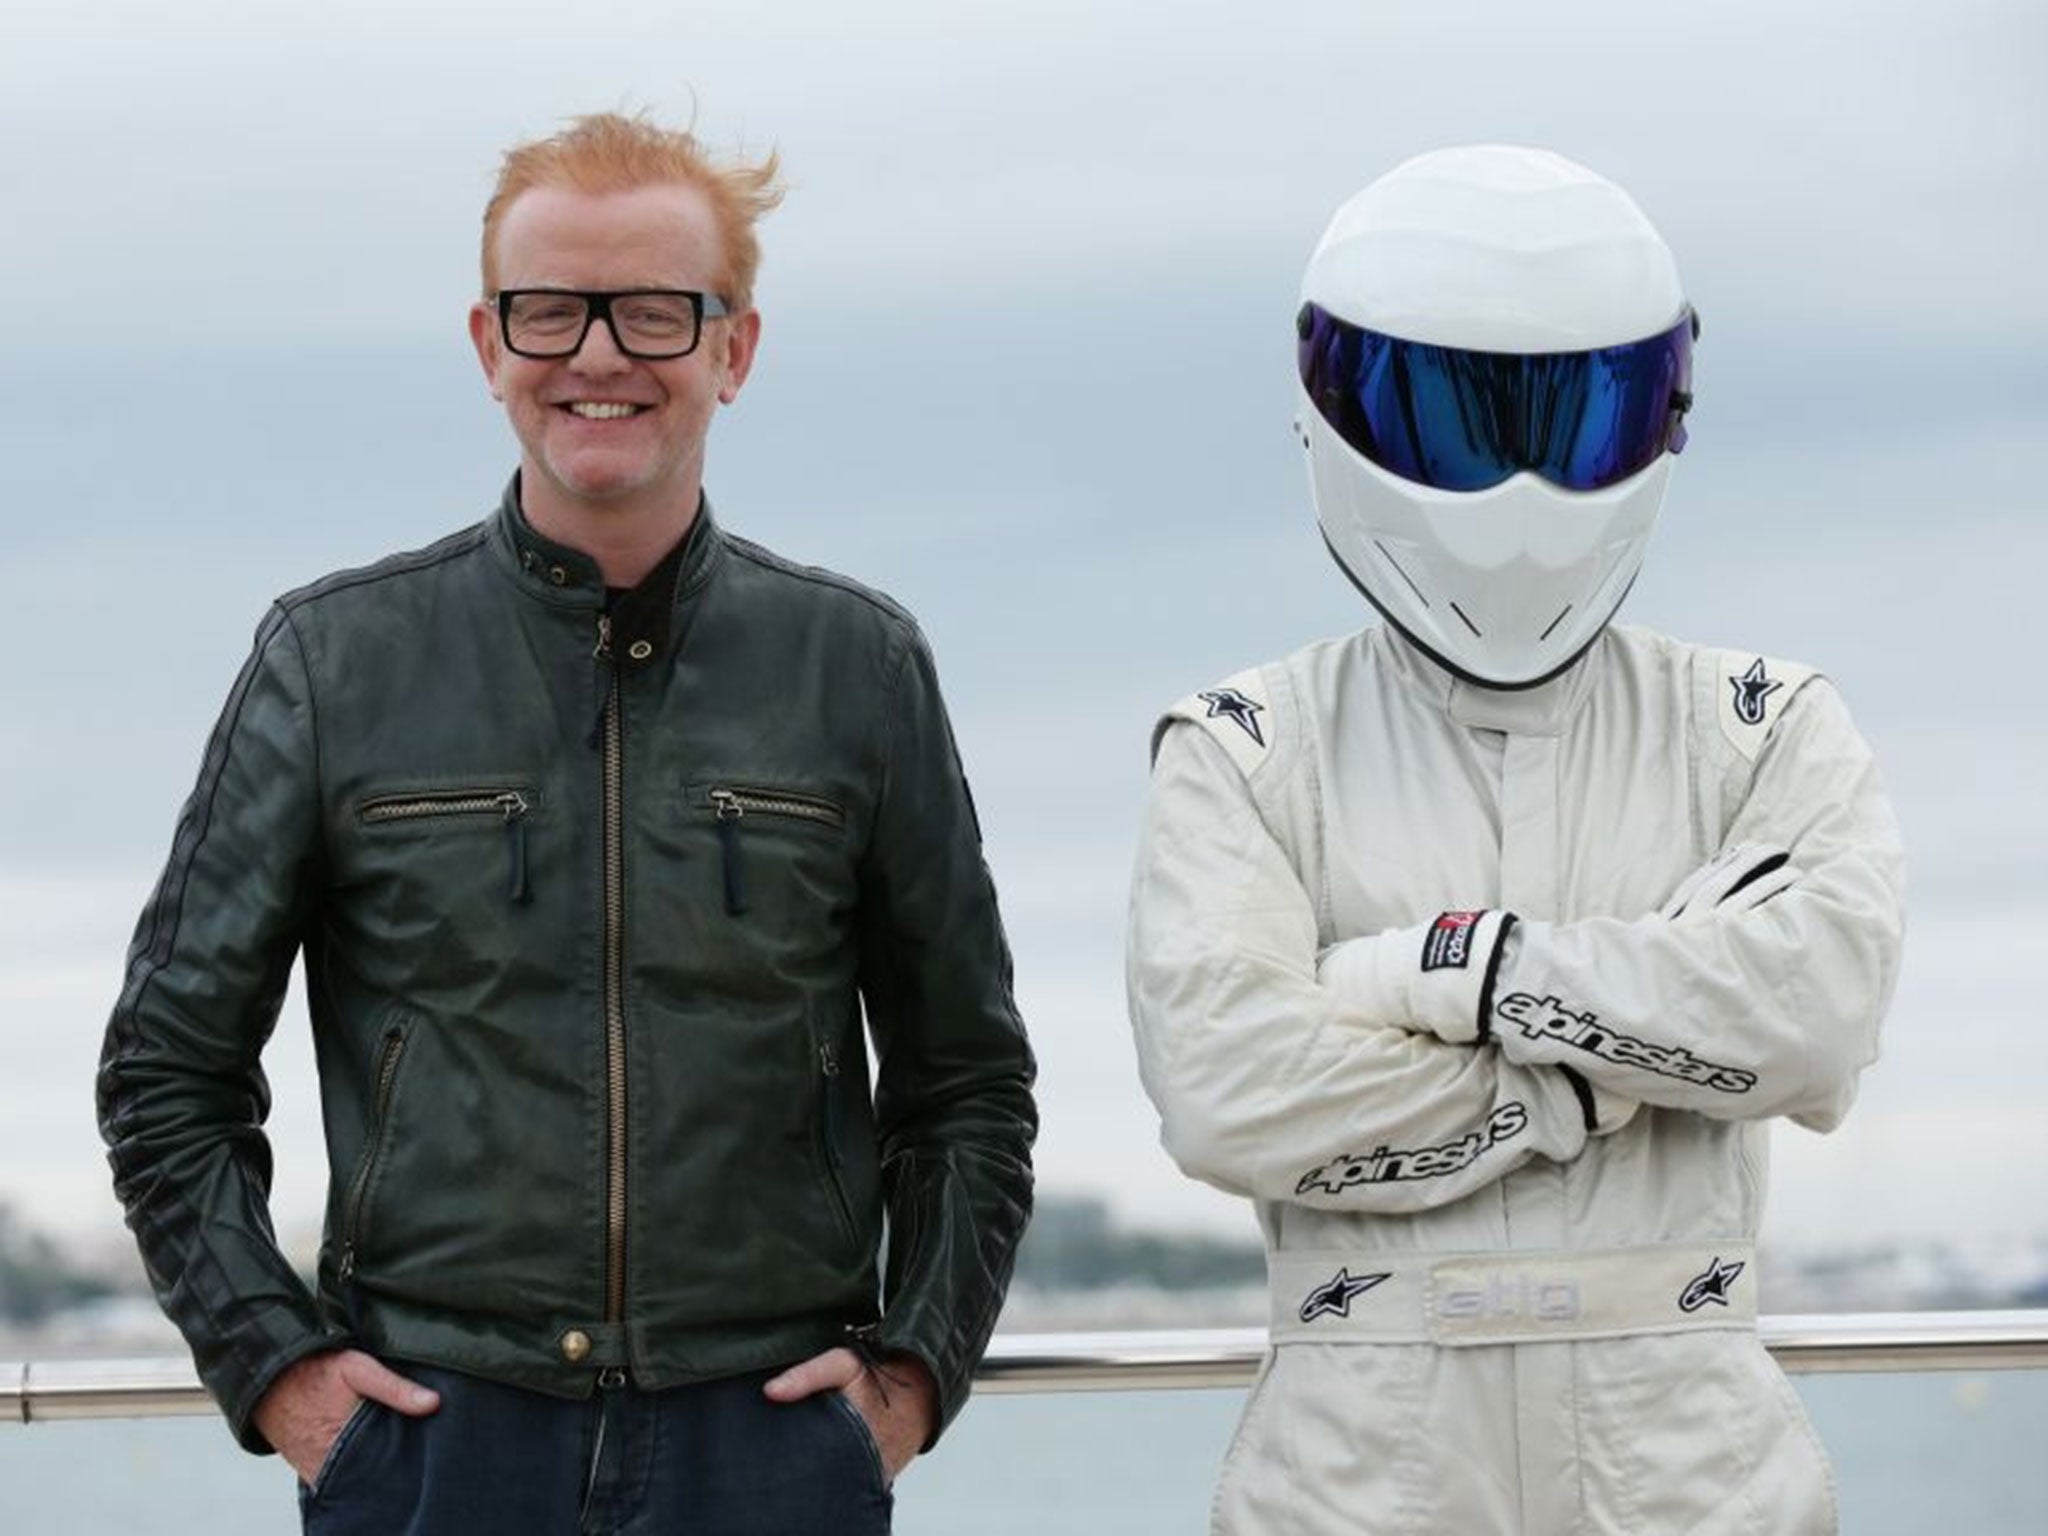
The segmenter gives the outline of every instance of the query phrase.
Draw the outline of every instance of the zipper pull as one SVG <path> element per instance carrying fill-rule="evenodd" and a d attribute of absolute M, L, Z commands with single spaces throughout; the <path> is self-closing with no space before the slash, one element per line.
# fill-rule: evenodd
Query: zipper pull
<path fill-rule="evenodd" d="M 356 1268 L 356 1252 L 353 1242 L 344 1248 L 338 1270 L 338 1280 L 344 1284 L 351 1280 Z"/>
<path fill-rule="evenodd" d="M 600 667 L 602 676 L 601 692 L 594 720 L 586 739 L 587 746 L 594 751 L 602 745 L 606 718 L 611 706 L 616 683 L 617 671 L 611 649 L 612 620 L 609 614 L 599 614 L 597 626 L 597 640 L 592 655 Z"/>
<path fill-rule="evenodd" d="M 725 788 L 710 790 L 710 798 L 716 810 L 721 844 L 725 905 L 728 916 L 740 916 L 746 913 L 747 905 L 739 840 L 740 822 L 744 814 L 744 808 L 736 794 Z"/>
<path fill-rule="evenodd" d="M 832 1167 L 839 1170 L 843 1165 L 839 1142 L 839 1118 L 836 1083 L 840 1070 L 836 1049 L 831 1039 L 820 1039 L 818 1049 L 822 1082 L 822 1127 L 827 1157 Z"/>
<path fill-rule="evenodd" d="M 497 797 L 496 802 L 502 809 L 507 833 L 510 860 L 509 899 L 516 904 L 524 904 L 530 900 L 525 819 L 529 803 L 516 791 L 509 791 Z"/>

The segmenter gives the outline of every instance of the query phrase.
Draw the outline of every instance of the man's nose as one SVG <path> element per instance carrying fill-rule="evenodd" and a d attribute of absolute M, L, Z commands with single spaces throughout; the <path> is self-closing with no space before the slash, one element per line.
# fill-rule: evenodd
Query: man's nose
<path fill-rule="evenodd" d="M 593 316 L 585 331 L 581 344 L 569 360 L 570 365 L 580 371 L 596 373 L 618 373 L 631 367 L 633 361 L 620 347 L 611 316 L 607 313 Z"/>

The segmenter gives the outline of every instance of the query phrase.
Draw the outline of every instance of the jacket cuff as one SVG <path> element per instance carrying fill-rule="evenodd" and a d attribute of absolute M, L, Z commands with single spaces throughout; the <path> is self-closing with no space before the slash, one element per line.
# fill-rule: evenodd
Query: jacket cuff
<path fill-rule="evenodd" d="M 927 1450 L 966 1403 L 974 1370 L 993 1331 L 1009 1282 L 1016 1247 L 1030 1213 L 1029 1165 L 993 1153 L 977 1154 L 958 1147 L 943 1155 L 906 1153 L 896 1161 L 889 1204 L 892 1224 L 885 1309 L 872 1339 L 878 1351 L 914 1356 L 929 1368 L 938 1389 L 937 1419 Z"/>
<path fill-rule="evenodd" d="M 934 1385 L 933 1420 L 930 1431 L 919 1447 L 918 1455 L 926 1454 L 936 1444 L 949 1418 L 942 1400 L 944 1393 L 939 1372 L 926 1355 L 914 1348 L 889 1346 L 881 1340 L 881 1324 L 868 1324 L 848 1330 L 849 1344 L 867 1368 L 886 1376 L 892 1362 L 910 1361 L 922 1367 Z"/>
<path fill-rule="evenodd" d="M 272 1352 L 247 1372 L 234 1371 L 232 1380 L 225 1369 L 210 1373 L 206 1384 L 222 1410 L 231 1431 L 243 1449 L 257 1455 L 276 1454 L 274 1448 L 254 1425 L 254 1414 L 268 1390 L 285 1371 L 310 1355 L 351 1347 L 352 1340 L 343 1333 L 316 1330 Z"/>
<path fill-rule="evenodd" d="M 931 1430 L 920 1450 L 920 1455 L 931 1450 L 963 1408 L 970 1393 L 973 1361 L 949 1362 L 941 1358 L 941 1350 L 935 1349 L 929 1326 L 921 1329 L 900 1315 L 893 1319 L 886 1317 L 873 1334 L 873 1351 L 884 1359 L 904 1356 L 921 1362 L 930 1373 L 936 1387 L 935 1417 Z"/>

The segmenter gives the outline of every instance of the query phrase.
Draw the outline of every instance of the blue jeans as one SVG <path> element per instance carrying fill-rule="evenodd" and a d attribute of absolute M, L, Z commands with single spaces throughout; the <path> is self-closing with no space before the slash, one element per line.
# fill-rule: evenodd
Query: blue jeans
<path fill-rule="evenodd" d="M 887 1536 L 893 1503 L 874 1442 L 856 1407 L 836 1392 L 785 1405 L 770 1402 L 760 1392 L 771 1371 L 648 1393 L 627 1385 L 603 1387 L 588 1401 L 563 1400 L 436 1368 L 394 1362 L 395 1369 L 441 1393 L 440 1410 L 417 1420 L 366 1402 L 343 1428 L 313 1486 L 299 1491 L 306 1536 L 828 1536 Z"/>

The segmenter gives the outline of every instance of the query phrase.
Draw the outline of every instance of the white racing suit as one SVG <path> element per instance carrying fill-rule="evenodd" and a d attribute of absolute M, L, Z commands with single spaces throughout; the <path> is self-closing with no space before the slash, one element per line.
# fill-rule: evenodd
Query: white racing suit
<path fill-rule="evenodd" d="M 1188 1174 L 1257 1201 L 1273 1290 L 1273 1344 L 1221 1472 L 1213 1528 L 1246 1536 L 1561 1536 L 1565 1533 L 1824 1533 L 1836 1528 L 1830 1471 L 1794 1393 L 1756 1338 L 1756 1238 L 1764 1195 L 1769 1117 L 1828 1130 L 1845 1114 L 1892 990 L 1902 932 L 1902 860 L 1896 824 L 1867 749 L 1825 678 L 1788 664 L 1615 627 L 1563 676 L 1529 691 L 1484 690 L 1456 680 L 1383 628 L 1314 646 L 1182 701 L 1162 721 L 1132 900 L 1128 981 L 1142 1074 L 1170 1152 Z M 1714 888 L 1677 913 L 1689 876 L 1727 849 L 1789 853 L 1760 902 Z"/>

